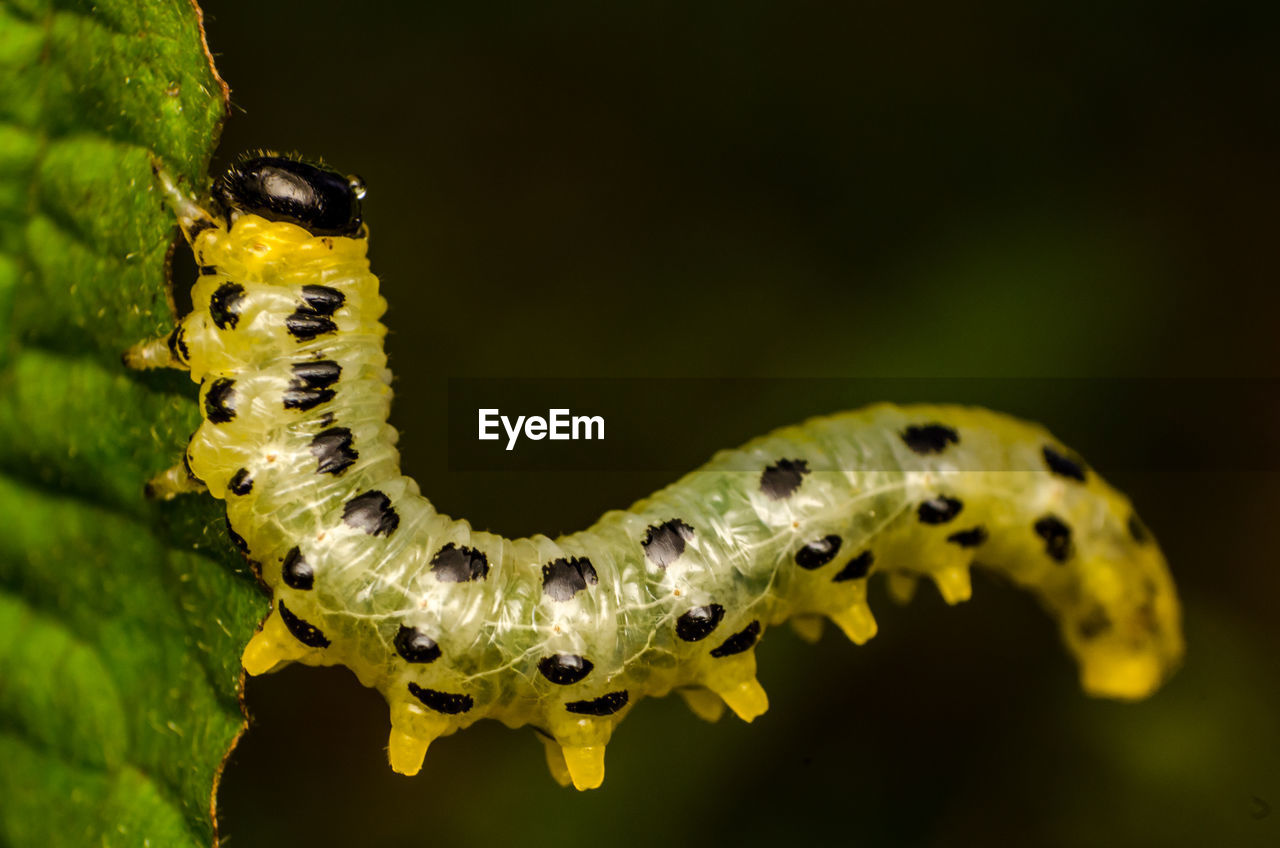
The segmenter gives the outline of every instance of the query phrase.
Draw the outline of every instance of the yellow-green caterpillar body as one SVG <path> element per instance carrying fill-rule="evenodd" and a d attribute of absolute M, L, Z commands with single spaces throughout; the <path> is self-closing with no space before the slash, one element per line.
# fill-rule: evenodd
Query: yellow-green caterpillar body
<path fill-rule="evenodd" d="M 126 356 L 133 367 L 181 366 L 199 383 L 203 423 L 190 441 L 184 463 L 152 482 L 161 496 L 202 487 L 226 502 L 230 534 L 273 592 L 272 610 L 243 653 L 249 674 L 267 673 L 289 662 L 345 666 L 385 695 L 391 709 L 390 760 L 395 771 L 417 773 L 430 742 L 485 717 L 539 731 L 555 778 L 584 790 L 602 783 L 604 747 L 621 718 L 643 698 L 678 691 L 700 717 L 717 719 L 726 705 L 748 722 L 768 707 L 756 674 L 754 646 L 769 627 L 787 620 L 813 639 L 829 617 L 857 644 L 874 636 L 877 626 L 867 603 L 867 579 L 883 573 L 898 596 L 928 576 L 950 604 L 970 597 L 969 566 L 992 568 L 1035 595 L 1057 619 L 1090 694 L 1135 699 L 1151 693 L 1177 664 L 1183 651 L 1176 594 L 1162 554 L 1125 500 L 1041 427 L 984 410 L 951 406 L 874 407 L 791 426 L 714 457 L 709 464 L 625 511 L 608 512 L 589 530 L 558 538 L 505 539 L 439 513 L 399 469 L 381 319 L 386 306 L 367 261 L 359 185 L 320 167 L 262 155 L 231 170 L 216 185 L 217 214 L 206 212 L 159 174 L 200 267 L 191 311 L 168 338 L 140 344 Z"/>

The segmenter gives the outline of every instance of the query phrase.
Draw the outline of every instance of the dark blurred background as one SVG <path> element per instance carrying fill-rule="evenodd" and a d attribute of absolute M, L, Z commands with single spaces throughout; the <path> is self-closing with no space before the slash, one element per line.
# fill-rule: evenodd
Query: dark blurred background
<path fill-rule="evenodd" d="M 570 532 L 670 481 L 671 473 L 626 461 L 663 445 L 608 443 L 628 472 L 450 471 L 446 419 L 449 378 L 567 377 L 896 378 L 878 383 L 776 379 L 751 383 L 737 401 L 677 410 L 683 452 L 700 458 L 782 424 L 880 399 L 927 400 L 915 378 L 1079 377 L 1065 398 L 1059 381 L 975 381 L 945 381 L 945 394 L 1044 421 L 1130 493 L 1167 551 L 1185 603 L 1188 662 L 1161 693 L 1134 706 L 1083 697 L 1051 624 L 1028 598 L 979 575 L 972 603 L 948 610 L 928 587 L 905 609 L 872 591 L 881 635 L 859 650 L 832 631 L 814 648 L 777 629 L 758 652 L 773 709 L 753 725 L 701 723 L 673 699 L 643 702 L 613 737 L 604 789 L 580 795 L 552 783 L 533 735 L 486 722 L 434 745 L 421 776 L 402 779 L 386 767 L 386 705 L 345 671 L 296 668 L 247 684 L 254 723 L 228 765 L 221 794 L 221 829 L 228 845 L 773 845 L 1280 845 L 1280 596 L 1274 418 L 1264 418 L 1276 367 L 1277 7 L 1274 3 L 942 3 L 357 3 L 313 0 L 307 4 L 208 3 L 209 39 L 235 104 L 216 167 L 245 148 L 299 149 L 366 178 L 375 269 L 384 281 L 404 462 L 439 508 L 505 534 Z M 1149 438 L 1088 384 L 1091 379 L 1171 377 L 1151 391 Z"/>

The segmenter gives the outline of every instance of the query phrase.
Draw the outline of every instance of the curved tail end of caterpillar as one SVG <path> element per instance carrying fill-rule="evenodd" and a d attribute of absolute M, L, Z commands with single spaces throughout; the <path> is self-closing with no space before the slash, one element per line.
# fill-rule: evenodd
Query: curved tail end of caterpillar
<path fill-rule="evenodd" d="M 1146 545 L 1136 563 L 1094 560 L 1083 563 L 1080 595 L 1062 599 L 1068 607 L 1060 615 L 1063 638 L 1078 663 L 1081 686 L 1089 695 L 1127 701 L 1142 700 L 1155 692 L 1180 665 L 1185 651 L 1177 596 L 1160 551 L 1153 543 Z"/>

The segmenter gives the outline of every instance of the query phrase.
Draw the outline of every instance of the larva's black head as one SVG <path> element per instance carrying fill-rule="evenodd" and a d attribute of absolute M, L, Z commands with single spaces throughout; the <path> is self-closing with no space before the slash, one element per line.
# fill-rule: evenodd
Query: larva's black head
<path fill-rule="evenodd" d="M 272 221 L 284 221 L 302 226 L 314 235 L 352 236 L 359 232 L 362 223 L 360 199 L 364 196 L 364 187 L 358 178 L 345 176 L 333 170 L 295 159 L 272 155 L 255 155 L 233 164 L 216 182 L 213 191 L 216 200 L 227 210 L 255 214 Z"/>

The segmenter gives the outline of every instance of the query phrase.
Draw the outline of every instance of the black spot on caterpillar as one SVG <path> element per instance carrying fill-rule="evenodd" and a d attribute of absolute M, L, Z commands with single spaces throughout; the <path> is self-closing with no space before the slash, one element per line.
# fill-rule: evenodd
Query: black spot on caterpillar
<path fill-rule="evenodd" d="M 575 684 L 583 680 L 594 668 L 594 664 L 589 660 L 581 656 L 568 654 L 558 654 L 546 657 L 539 661 L 538 668 L 541 674 L 552 683 L 563 686 Z"/>
<path fill-rule="evenodd" d="M 337 382 L 342 372 L 341 366 L 333 360 L 314 360 L 291 364 L 292 377 L 287 390 L 292 391 L 304 389 L 323 389 L 328 388 Z"/>
<path fill-rule="evenodd" d="M 472 548 L 460 547 L 453 543 L 448 543 L 431 559 L 431 571 L 439 581 L 459 583 L 485 579 L 489 570 L 488 560 L 484 553 Z"/>
<path fill-rule="evenodd" d="M 754 620 L 742 630 L 730 636 L 718 647 L 711 650 L 709 655 L 715 658 L 722 658 L 745 652 L 753 646 L 757 641 L 761 632 L 761 626 L 759 621 Z"/>
<path fill-rule="evenodd" d="M 321 335 L 334 333 L 338 330 L 336 323 L 326 315 L 317 314 L 304 307 L 300 307 L 285 319 L 285 324 L 289 333 L 299 341 L 310 341 Z"/>
<path fill-rule="evenodd" d="M 217 424 L 227 423 L 235 417 L 235 396 L 234 381 L 224 377 L 214 380 L 210 385 L 205 396 L 205 420 Z"/>
<path fill-rule="evenodd" d="M 960 500 L 953 497 L 939 495 L 922 502 L 917 508 L 918 519 L 922 524 L 936 525 L 948 523 L 960 514 L 963 508 L 963 504 Z"/>
<path fill-rule="evenodd" d="M 966 530 L 958 531 L 949 535 L 946 540 L 965 548 L 971 548 L 978 547 L 986 541 L 987 535 L 985 528 L 981 526 L 977 526 Z"/>
<path fill-rule="evenodd" d="M 1046 553 L 1056 562 L 1065 563 L 1072 554 L 1072 533 L 1070 527 L 1055 515 L 1046 515 L 1035 522 L 1034 527 L 1035 533 L 1044 540 Z"/>
<path fill-rule="evenodd" d="M 710 635 L 716 628 L 724 616 L 724 608 L 718 604 L 711 604 L 706 606 L 696 607 L 681 615 L 676 623 L 676 634 L 682 641 L 693 642 L 699 641 Z"/>
<path fill-rule="evenodd" d="M 595 699 L 570 702 L 565 705 L 565 709 L 570 713 L 600 717 L 612 715 L 626 706 L 629 701 L 629 693 L 624 690 L 609 693 Z"/>
<path fill-rule="evenodd" d="M 806 570 L 815 570 L 832 561 L 839 553 L 842 543 L 840 536 L 832 534 L 808 543 L 796 553 L 795 558 L 798 565 Z"/>
<path fill-rule="evenodd" d="M 313 648 L 328 648 L 331 643 L 317 627 L 301 619 L 288 609 L 283 600 L 279 600 L 278 607 L 280 616 L 289 633 L 305 646 Z"/>
<path fill-rule="evenodd" d="M 408 685 L 408 691 L 424 705 L 441 714 L 454 715 L 470 711 L 474 703 L 472 698 L 466 694 L 448 693 L 433 689 L 421 687 L 411 681 Z"/>
<path fill-rule="evenodd" d="M 333 399 L 337 393 L 331 389 L 289 389 L 282 395 L 282 406 L 286 409 L 294 409 L 302 411 L 308 411 Z"/>
<path fill-rule="evenodd" d="M 760 489 L 772 499 L 777 500 L 788 498 L 799 488 L 805 474 L 809 473 L 808 463 L 803 460 L 780 459 L 774 464 L 765 468 L 761 475 L 760 482 Z"/>
<path fill-rule="evenodd" d="M 343 508 L 343 522 L 349 526 L 363 531 L 371 536 L 387 536 L 394 532 L 399 524 L 399 516 L 386 495 L 382 492 L 374 490 L 362 494 L 349 500 Z"/>
<path fill-rule="evenodd" d="M 590 585 L 596 585 L 598 581 L 597 574 L 592 564 L 587 558 L 560 558 L 542 566 L 543 590 L 548 597 L 559 602 L 572 600 L 577 592 L 584 590 Z"/>
<path fill-rule="evenodd" d="M 125 358 L 134 365 L 184 367 L 203 388 L 203 419 L 180 464 L 151 483 L 160 495 L 191 489 L 196 479 L 226 503 L 229 535 L 275 595 L 273 610 L 242 653 L 249 674 L 263 674 L 291 661 L 317 665 L 344 664 L 381 691 L 391 708 L 390 762 L 399 773 L 417 773 L 431 741 L 487 717 L 539 729 L 556 779 L 584 790 L 601 784 L 605 744 L 628 710 L 646 696 L 677 690 L 705 717 L 714 698 L 748 721 L 766 711 L 768 700 L 755 675 L 755 648 L 772 621 L 829 618 L 856 644 L 878 631 L 867 598 L 867 581 L 882 573 L 901 580 L 930 579 L 950 604 L 969 598 L 969 569 L 980 551 L 983 567 L 1015 576 L 1057 620 L 1089 693 L 1133 700 L 1152 692 L 1178 663 L 1182 650 L 1177 597 L 1163 557 L 1130 505 L 1041 427 L 984 410 L 951 406 L 879 406 L 808 421 L 716 456 L 707 466 L 628 510 L 608 512 L 592 529 L 559 538 L 504 539 L 438 513 L 398 469 L 395 432 L 386 421 L 390 390 L 381 345 L 383 303 L 368 265 L 359 181 L 296 160 L 261 155 L 237 164 L 215 184 L 222 215 L 212 216 L 157 173 L 203 268 L 192 294 L 193 311 L 167 337 L 138 345 Z"/>
<path fill-rule="evenodd" d="M 333 360 L 318 360 L 296 363 L 291 366 L 292 377 L 282 397 L 283 408 L 308 411 L 335 398 L 336 392 L 330 387 L 339 381 L 342 371 L 341 366 Z"/>
<path fill-rule="evenodd" d="M 214 293 L 210 299 L 210 315 L 216 326 L 220 329 L 234 329 L 238 323 L 245 292 L 243 286 L 230 282 L 222 284 Z M 210 268 L 209 275 L 216 273 L 216 269 Z"/>
<path fill-rule="evenodd" d="M 441 651 L 436 642 L 419 629 L 405 625 L 401 625 L 394 640 L 394 645 L 397 652 L 406 662 L 424 664 L 433 662 L 441 656 Z"/>
<path fill-rule="evenodd" d="M 186 231 L 188 238 L 194 241 L 194 239 L 207 230 L 214 229 L 217 225 L 211 220 L 203 219 L 199 219 L 192 222 L 189 226 Z"/>
<path fill-rule="evenodd" d="M 228 489 L 231 493 L 240 496 L 247 495 L 252 491 L 253 481 L 251 476 L 246 468 L 240 468 L 235 473 L 229 482 Z"/>
<path fill-rule="evenodd" d="M 317 462 L 317 473 L 339 475 L 356 462 L 360 454 L 352 447 L 353 435 L 350 429 L 345 427 L 331 427 L 320 432 L 312 439 L 310 450 Z"/>
<path fill-rule="evenodd" d="M 226 520 L 226 529 L 229 537 L 235 548 L 243 555 L 247 557 L 250 556 L 250 549 L 247 542 L 234 528 L 229 518 Z"/>
<path fill-rule="evenodd" d="M 694 529 L 680 519 L 672 519 L 657 525 L 650 526 L 646 531 L 646 535 L 642 545 L 649 560 L 659 567 L 664 569 L 681 556 L 685 549 L 686 541 L 693 539 Z"/>
<path fill-rule="evenodd" d="M 1053 473 L 1063 477 L 1081 482 L 1086 481 L 1086 475 L 1083 463 L 1069 457 L 1050 446 L 1044 446 L 1042 452 L 1045 462 Z"/>
<path fill-rule="evenodd" d="M 868 573 L 874 561 L 873 553 L 869 549 L 852 558 L 833 578 L 833 582 L 842 582 L 864 578 Z"/>
<path fill-rule="evenodd" d="M 167 346 L 174 361 L 184 365 L 188 363 L 190 354 L 185 338 L 185 331 L 183 327 L 179 326 L 173 330 L 167 338 Z"/>
<path fill-rule="evenodd" d="M 185 475 L 186 479 L 190 481 L 201 482 L 192 469 L 190 463 L 189 452 L 184 452 L 181 461 L 182 470 Z"/>
<path fill-rule="evenodd" d="M 941 453 L 950 444 L 958 443 L 959 439 L 955 430 L 942 424 L 933 423 L 924 425 L 911 425 L 901 432 L 902 438 L 909 448 L 918 454 L 924 455 Z"/>
<path fill-rule="evenodd" d="M 301 555 L 299 547 L 295 546 L 285 555 L 281 569 L 283 582 L 291 588 L 299 590 L 309 590 L 313 588 L 314 582 L 314 571 Z"/>
<path fill-rule="evenodd" d="M 302 297 L 305 305 L 299 307 L 299 311 L 319 315 L 330 316 L 345 303 L 345 296 L 342 292 L 330 287 L 319 285 L 305 285 L 302 289 Z"/>

